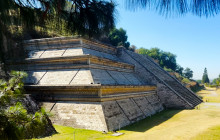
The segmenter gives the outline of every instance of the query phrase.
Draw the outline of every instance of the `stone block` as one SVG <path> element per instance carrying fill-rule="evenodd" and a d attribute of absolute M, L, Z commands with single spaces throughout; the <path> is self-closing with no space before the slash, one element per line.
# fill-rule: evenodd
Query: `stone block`
<path fill-rule="evenodd" d="M 79 69 L 74 69 L 72 70 L 51 70 L 47 71 L 47 72 L 44 76 L 40 81 L 39 84 L 42 85 L 69 85 L 71 81 Z"/>
<path fill-rule="evenodd" d="M 139 108 L 134 101 L 133 101 L 129 99 L 125 99 L 121 100 L 118 100 L 117 102 L 122 109 L 125 114 L 131 122 L 133 122 L 143 119 L 145 117 L 141 110 Z"/>
<path fill-rule="evenodd" d="M 105 118 L 108 130 L 111 131 L 119 129 L 121 127 L 123 127 L 130 124 L 131 123 L 127 117 L 125 115 L 119 106 L 116 102 L 117 101 L 109 101 L 107 102 L 103 102 L 102 105 L 103 111 Z"/>
<path fill-rule="evenodd" d="M 44 50 L 35 50 L 28 52 L 28 58 L 39 58 L 44 52 Z"/>
<path fill-rule="evenodd" d="M 112 76 L 115 81 L 116 79 L 116 82 L 120 85 L 132 85 L 132 83 L 127 79 L 125 77 L 122 73 L 123 72 L 113 71 L 108 71 L 108 72 L 111 76 L 111 78 Z"/>
<path fill-rule="evenodd" d="M 94 82 L 95 84 L 108 85 L 117 85 L 116 81 L 106 72 L 106 70 L 95 69 L 91 69 L 91 73 L 93 77 Z"/>
<path fill-rule="evenodd" d="M 52 50 L 45 50 L 45 51 L 40 57 L 40 58 L 44 58 L 57 57 L 61 57 L 66 49 L 54 49 Z"/>
<path fill-rule="evenodd" d="M 94 83 L 90 70 L 86 69 L 80 69 L 75 76 L 70 84 L 71 85 L 85 85 L 94 84 Z"/>
<path fill-rule="evenodd" d="M 46 72 L 47 71 L 44 70 L 40 71 L 29 71 L 27 72 L 28 76 L 29 77 L 25 78 L 24 83 L 27 84 L 36 84 L 42 79 Z"/>
<path fill-rule="evenodd" d="M 74 56 L 83 55 L 83 51 L 81 47 L 76 47 L 78 48 L 68 48 L 63 55 L 64 56 Z"/>

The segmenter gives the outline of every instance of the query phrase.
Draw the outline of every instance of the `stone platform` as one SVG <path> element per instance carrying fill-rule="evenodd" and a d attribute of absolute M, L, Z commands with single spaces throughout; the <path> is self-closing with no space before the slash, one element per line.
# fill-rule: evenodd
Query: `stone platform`
<path fill-rule="evenodd" d="M 111 131 L 138 121 L 161 111 L 165 108 L 176 108 L 181 109 L 185 108 L 190 109 L 202 102 L 193 92 L 186 88 L 177 80 L 166 72 L 155 63 L 151 58 L 142 56 L 133 52 L 128 51 L 123 48 L 118 48 L 92 40 L 88 40 L 76 37 L 62 37 L 58 38 L 54 38 L 40 39 L 24 41 L 23 44 L 27 55 L 25 60 L 7 61 L 7 65 L 9 69 L 18 70 L 23 70 L 27 72 L 28 76 L 25 80 L 25 88 L 28 94 L 30 94 L 44 106 L 46 110 L 51 112 L 55 115 L 50 119 L 56 124 L 101 131 Z"/>

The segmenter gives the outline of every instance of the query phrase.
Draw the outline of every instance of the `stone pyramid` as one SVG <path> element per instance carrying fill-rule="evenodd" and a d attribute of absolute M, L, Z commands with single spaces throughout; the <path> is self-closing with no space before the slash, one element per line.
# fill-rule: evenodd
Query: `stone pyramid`
<path fill-rule="evenodd" d="M 190 109 L 203 102 L 198 96 L 184 86 L 177 80 L 164 70 L 150 58 L 138 54 L 127 50 L 122 47 L 116 47 L 101 43 L 93 40 L 89 40 L 77 37 L 61 37 L 57 38 L 48 38 L 23 41 L 23 45 L 27 53 L 26 60 L 20 60 L 8 64 L 9 69 L 18 70 L 23 70 L 27 72 L 28 76 L 25 81 L 25 87 L 28 94 L 30 94 L 37 100 L 49 111 L 54 115 L 50 118 L 54 124 L 69 126 L 101 131 L 113 131 L 159 112 L 166 108 Z"/>

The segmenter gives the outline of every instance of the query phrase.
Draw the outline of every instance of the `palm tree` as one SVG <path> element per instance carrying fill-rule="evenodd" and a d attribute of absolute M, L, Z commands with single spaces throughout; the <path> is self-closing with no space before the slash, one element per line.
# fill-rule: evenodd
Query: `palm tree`
<path fill-rule="evenodd" d="M 191 13 L 198 16 L 204 16 L 208 17 L 209 16 L 213 16 L 219 14 L 220 10 L 220 1 L 218 0 L 126 0 L 126 4 L 129 9 L 136 10 L 140 8 L 148 8 L 156 11 L 163 15 L 176 14 L 183 15 L 187 13 Z"/>

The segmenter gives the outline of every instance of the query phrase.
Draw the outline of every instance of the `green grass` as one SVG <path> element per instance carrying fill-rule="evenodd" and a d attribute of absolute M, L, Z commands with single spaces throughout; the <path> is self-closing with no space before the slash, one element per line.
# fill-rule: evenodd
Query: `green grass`
<path fill-rule="evenodd" d="M 220 138 L 220 125 L 212 127 L 205 131 L 192 138 L 192 140 L 219 140 Z"/>
<path fill-rule="evenodd" d="M 201 96 L 204 102 L 209 102 L 220 103 L 220 90 L 217 90 L 216 92 L 215 88 L 207 88 L 207 90 L 202 90 L 197 93 L 198 96 L 199 94 L 200 98 Z M 210 96 L 211 92 L 211 90 L 215 91 L 218 95 L 219 96 Z"/>
<path fill-rule="evenodd" d="M 90 130 L 82 129 L 76 129 L 71 127 L 56 125 L 54 125 L 55 128 L 58 133 L 59 134 L 52 135 L 54 136 L 46 137 L 39 140 L 71 140 L 69 139 L 74 140 L 74 136 L 75 138 L 75 140 L 90 140 L 91 138 L 91 140 L 95 139 L 112 138 L 114 137 L 110 135 L 113 133 L 103 134 L 102 133 L 102 132 Z"/>

